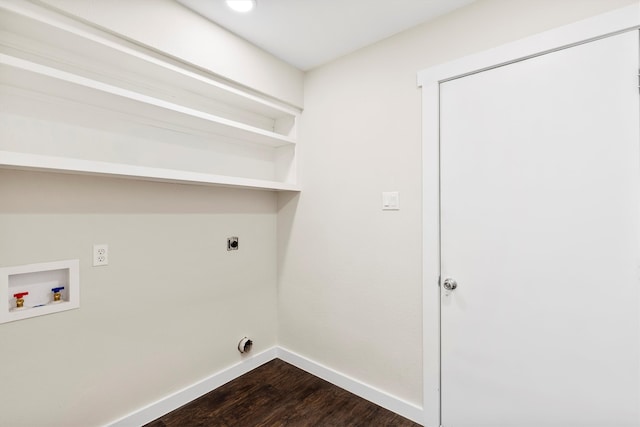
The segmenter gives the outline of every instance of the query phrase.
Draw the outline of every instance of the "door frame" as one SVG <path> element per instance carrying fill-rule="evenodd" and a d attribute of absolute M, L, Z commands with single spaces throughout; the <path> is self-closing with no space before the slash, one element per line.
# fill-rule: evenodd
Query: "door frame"
<path fill-rule="evenodd" d="M 417 75 L 418 86 L 422 88 L 422 114 L 423 234 L 423 272 L 422 276 L 423 308 L 423 425 L 430 427 L 441 426 L 440 401 L 440 318 L 440 188 L 439 85 L 444 82 L 472 74 L 567 48 L 624 32 L 640 29 L 640 3 L 625 7 L 493 49 L 419 71 Z"/>

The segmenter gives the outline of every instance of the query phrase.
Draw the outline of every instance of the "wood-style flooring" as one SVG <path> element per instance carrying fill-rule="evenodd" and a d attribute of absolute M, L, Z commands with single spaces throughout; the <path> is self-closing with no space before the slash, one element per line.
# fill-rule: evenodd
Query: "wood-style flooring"
<path fill-rule="evenodd" d="M 301 427 L 311 426 L 332 427 L 355 426 L 371 427 L 378 426 L 409 427 L 420 427 L 411 421 L 318 378 L 279 359 L 275 359 L 168 414 L 146 425 L 146 427 L 211 427 L 215 426 L 234 427 L 280 426 Z"/>

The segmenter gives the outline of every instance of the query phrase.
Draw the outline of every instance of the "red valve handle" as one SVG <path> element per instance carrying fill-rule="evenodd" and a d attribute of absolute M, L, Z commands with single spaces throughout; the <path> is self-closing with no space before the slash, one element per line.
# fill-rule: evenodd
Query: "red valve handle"
<path fill-rule="evenodd" d="M 21 293 L 17 293 L 13 295 L 15 298 L 20 299 L 24 296 L 29 294 L 29 292 L 19 292 Z"/>

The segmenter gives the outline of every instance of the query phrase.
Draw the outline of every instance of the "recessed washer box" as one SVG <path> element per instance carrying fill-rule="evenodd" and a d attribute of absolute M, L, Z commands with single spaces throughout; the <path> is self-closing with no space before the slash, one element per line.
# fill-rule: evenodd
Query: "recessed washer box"
<path fill-rule="evenodd" d="M 0 268 L 0 300 L 5 302 L 0 304 L 0 323 L 4 323 L 74 309 L 79 307 L 79 259 L 25 265 Z M 20 298 L 23 300 L 22 307 L 18 307 Z M 15 297 L 16 293 L 19 297 Z"/>

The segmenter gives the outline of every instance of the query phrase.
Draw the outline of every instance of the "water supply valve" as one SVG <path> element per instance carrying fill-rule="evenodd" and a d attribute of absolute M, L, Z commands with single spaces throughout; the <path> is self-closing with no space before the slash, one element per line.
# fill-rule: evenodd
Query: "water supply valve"
<path fill-rule="evenodd" d="M 52 293 L 53 291 L 53 302 L 56 303 L 61 302 L 61 291 L 65 289 L 64 287 L 56 287 L 51 289 Z"/>
<path fill-rule="evenodd" d="M 16 308 L 23 308 L 24 304 L 24 298 L 22 298 L 30 293 L 28 292 L 20 292 L 13 295 L 16 299 Z"/>

